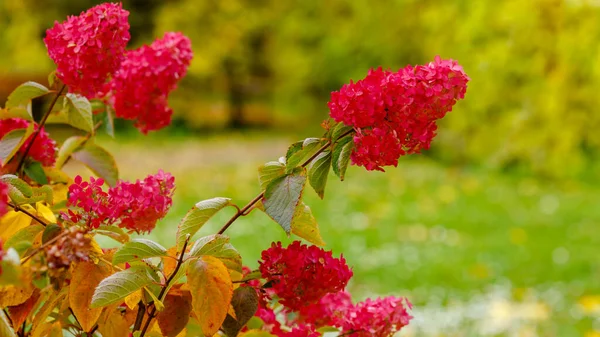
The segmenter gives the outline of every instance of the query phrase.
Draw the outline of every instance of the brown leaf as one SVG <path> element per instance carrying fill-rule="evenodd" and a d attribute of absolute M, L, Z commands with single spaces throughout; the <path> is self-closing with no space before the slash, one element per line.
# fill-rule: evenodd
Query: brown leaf
<path fill-rule="evenodd" d="M 103 264 L 96 265 L 92 262 L 79 262 L 74 268 L 72 275 L 71 284 L 69 290 L 69 302 L 75 316 L 85 332 L 89 332 L 93 328 L 102 312 L 102 308 L 90 308 L 91 302 L 95 289 L 102 280 L 110 275 L 111 271 L 109 267 Z"/>
<path fill-rule="evenodd" d="M 16 306 L 11 306 L 7 308 L 8 312 L 13 324 L 13 328 L 17 331 L 26 320 L 29 315 L 32 311 L 40 296 L 40 291 L 36 288 L 33 292 L 31 296 L 24 302 Z"/>
<path fill-rule="evenodd" d="M 189 320 L 190 313 L 192 309 L 192 297 L 189 291 L 172 288 L 166 296 L 163 302 L 165 309 L 157 315 L 157 322 L 163 335 L 167 337 L 176 337 L 186 326 Z"/>
<path fill-rule="evenodd" d="M 213 336 L 218 331 L 226 317 L 233 294 L 233 287 L 231 279 L 226 266 L 218 258 L 206 255 L 191 263 L 190 264 L 187 271 L 188 282 L 192 296 L 192 306 L 205 336 Z"/>
<path fill-rule="evenodd" d="M 231 304 L 235 311 L 235 316 L 228 314 L 222 326 L 224 332 L 229 336 L 236 336 L 244 326 L 254 315 L 258 309 L 258 296 L 255 289 L 251 287 L 239 287 L 234 292 Z"/>

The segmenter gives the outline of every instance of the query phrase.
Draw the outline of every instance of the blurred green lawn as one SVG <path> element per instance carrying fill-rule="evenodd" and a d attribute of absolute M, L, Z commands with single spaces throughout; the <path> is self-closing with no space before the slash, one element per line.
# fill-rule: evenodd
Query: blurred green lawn
<path fill-rule="evenodd" d="M 424 156 L 401 159 L 399 167 L 388 169 L 386 173 L 367 172 L 361 168 L 350 167 L 344 183 L 331 174 L 324 201 L 307 187 L 305 198 L 319 223 L 327 247 L 337 254 L 343 253 L 355 275 L 349 287 L 356 299 L 390 294 L 406 296 L 413 302 L 415 319 L 410 329 L 399 335 L 406 336 L 597 336 L 593 330 L 600 331 L 600 238 L 597 234 L 600 212 L 597 208 L 599 185 L 583 181 L 551 181 L 533 177 L 503 174 L 474 167 L 444 167 Z M 287 145 L 296 139 L 289 136 L 235 134 L 197 138 L 175 136 L 168 138 L 159 134 L 145 138 L 103 139 L 98 141 L 114 153 L 124 179 L 141 178 L 162 168 L 175 174 L 177 186 L 172 212 L 157 226 L 151 237 L 166 245 L 173 245 L 178 221 L 198 201 L 216 196 L 231 197 L 239 205 L 243 205 L 258 193 L 257 166 L 284 154 Z M 240 219 L 227 231 L 248 266 L 255 268 L 261 252 L 274 241 L 292 242 L 276 224 L 258 210 Z M 234 211 L 226 210 L 208 223 L 197 236 L 215 233 Z"/>

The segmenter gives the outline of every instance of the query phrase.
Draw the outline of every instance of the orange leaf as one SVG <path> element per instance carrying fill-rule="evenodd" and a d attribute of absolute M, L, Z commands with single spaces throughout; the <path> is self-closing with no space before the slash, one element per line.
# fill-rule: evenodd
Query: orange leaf
<path fill-rule="evenodd" d="M 95 289 L 102 280 L 111 274 L 110 268 L 104 265 L 97 265 L 92 262 L 81 262 L 74 266 L 69 293 L 69 302 L 75 316 L 85 332 L 89 332 L 94 326 L 102 312 L 102 308 L 90 308 L 91 302 Z"/>
<path fill-rule="evenodd" d="M 29 281 L 23 284 L 25 285 L 14 285 L 0 286 L 0 308 L 19 305 L 25 302 L 29 298 L 30 298 L 34 291 L 34 288 Z"/>
<path fill-rule="evenodd" d="M 99 324 L 99 331 L 103 337 L 128 337 L 130 329 L 129 330 L 130 325 L 127 321 L 126 318 L 117 312 L 116 312 L 109 315 L 106 323 Z"/>
<path fill-rule="evenodd" d="M 26 320 L 29 315 L 33 309 L 38 300 L 40 296 L 40 291 L 36 288 L 30 297 L 24 302 L 16 306 L 11 306 L 7 308 L 8 312 L 13 324 L 13 328 L 17 331 Z"/>
<path fill-rule="evenodd" d="M 162 334 L 167 337 L 176 337 L 186 326 L 189 320 L 190 313 L 192 309 L 192 299 L 190 291 L 183 291 L 179 289 L 173 288 L 166 296 L 163 302 L 165 309 L 157 315 L 157 321 Z"/>
<path fill-rule="evenodd" d="M 233 293 L 233 287 L 231 279 L 226 266 L 216 257 L 205 255 L 190 264 L 187 271 L 188 282 L 192 296 L 192 306 L 205 336 L 213 336 L 218 331 L 226 317 L 229 308 Z"/>

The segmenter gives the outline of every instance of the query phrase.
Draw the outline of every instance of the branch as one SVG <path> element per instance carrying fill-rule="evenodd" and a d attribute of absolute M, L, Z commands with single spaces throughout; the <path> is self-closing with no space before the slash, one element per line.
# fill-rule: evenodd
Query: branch
<path fill-rule="evenodd" d="M 265 192 L 263 191 L 253 199 L 246 205 L 229 219 L 229 221 L 221 228 L 217 234 L 222 234 L 241 216 L 247 215 L 249 210 L 264 197 Z M 309 165 L 316 157 L 328 148 L 333 144 L 334 144 L 342 138 L 355 131 L 351 129 L 340 136 L 334 141 L 329 140 L 310 157 L 301 164 L 300 167 L 305 167 Z"/>
<path fill-rule="evenodd" d="M 33 145 L 35 140 L 41 131 L 45 123 L 56 103 L 59 98 L 66 87 L 64 83 L 52 101 L 47 110 L 43 116 L 38 126 L 37 130 L 34 131 L 32 135 L 28 145 L 20 159 L 18 166 L 17 164 L 16 172 L 19 173 L 25 161 L 25 160 Z"/>
<path fill-rule="evenodd" d="M 15 210 L 15 211 L 19 211 L 22 212 L 38 222 L 44 226 L 48 225 L 39 218 L 23 208 L 17 205 L 10 203 L 7 204 Z"/>
<path fill-rule="evenodd" d="M 173 280 L 178 272 L 180 268 L 183 263 L 183 259 L 189 242 L 191 237 L 189 234 L 188 234 L 182 250 L 177 263 L 176 267 L 163 286 L 157 300 L 162 301 L 163 297 L 169 286 L 169 285 Z M 157 311 L 156 305 L 154 305 L 144 326 L 139 337 L 143 337 L 149 327 L 151 322 L 155 316 Z"/>
<path fill-rule="evenodd" d="M 52 244 L 68 234 L 70 232 L 67 230 L 62 230 L 64 231 L 52 239 L 43 244 L 37 248 L 29 255 L 21 260 L 21 265 L 22 265 L 46 247 Z"/>

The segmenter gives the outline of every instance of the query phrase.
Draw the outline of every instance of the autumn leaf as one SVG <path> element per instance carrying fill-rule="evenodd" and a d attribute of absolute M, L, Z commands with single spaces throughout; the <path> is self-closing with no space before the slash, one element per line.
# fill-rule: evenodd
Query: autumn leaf
<path fill-rule="evenodd" d="M 31 296 L 24 302 L 18 305 L 14 306 L 9 306 L 7 309 L 13 325 L 14 330 L 18 330 L 25 321 L 34 308 L 40 296 L 40 291 L 36 288 L 33 292 Z"/>
<path fill-rule="evenodd" d="M 108 319 L 104 322 L 100 323 L 98 329 L 103 337 L 129 337 L 130 328 L 129 330 L 130 325 L 124 316 L 123 316 L 118 313 L 113 313 L 108 315 Z"/>
<path fill-rule="evenodd" d="M 12 210 L 0 218 L 0 238 L 4 243 L 17 232 L 31 224 L 32 220 L 28 215 L 22 212 L 16 212 Z M 29 205 L 20 206 L 30 212 L 35 214 L 35 209 Z"/>
<path fill-rule="evenodd" d="M 157 317 L 157 322 L 162 334 L 167 337 L 176 337 L 186 326 L 189 320 L 190 313 L 192 309 L 192 297 L 190 291 L 173 288 L 166 296 L 163 302 L 166 309 L 159 313 Z"/>
<path fill-rule="evenodd" d="M 76 264 L 72 273 L 71 284 L 69 290 L 69 302 L 75 316 L 85 332 L 89 332 L 95 325 L 102 312 L 102 308 L 90 308 L 91 302 L 95 289 L 104 278 L 108 277 L 111 273 L 110 267 L 103 265 L 97 265 L 92 262 L 81 262 Z"/>
<path fill-rule="evenodd" d="M 233 293 L 233 287 L 231 279 L 226 266 L 218 258 L 206 255 L 189 264 L 187 273 L 188 281 L 192 296 L 192 306 L 205 336 L 213 336 L 218 331 L 226 317 L 229 308 Z"/>
<path fill-rule="evenodd" d="M 33 295 L 34 288 L 30 281 L 20 285 L 8 285 L 0 287 L 0 308 L 19 305 L 23 303 Z"/>

